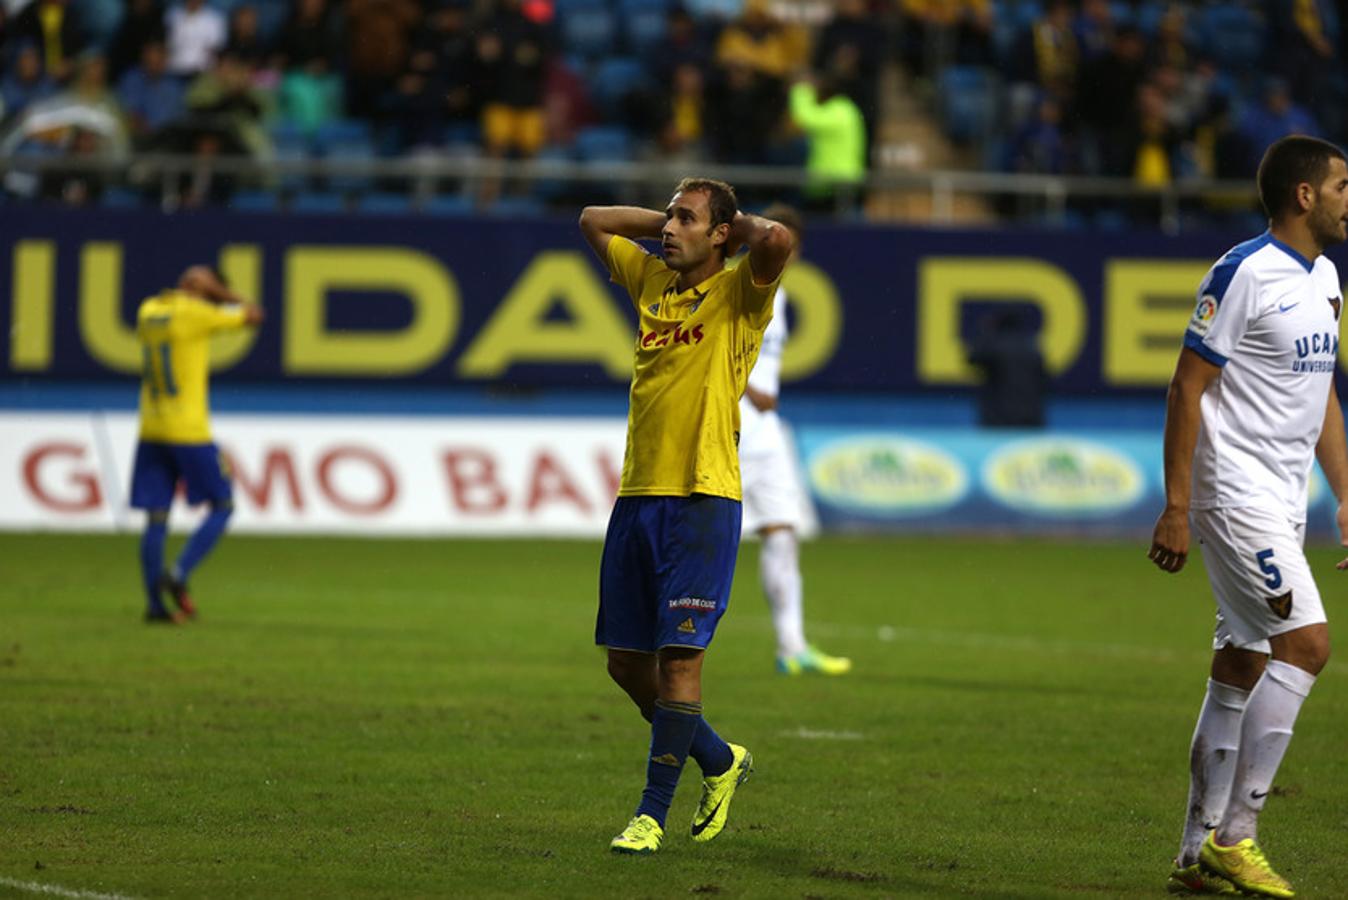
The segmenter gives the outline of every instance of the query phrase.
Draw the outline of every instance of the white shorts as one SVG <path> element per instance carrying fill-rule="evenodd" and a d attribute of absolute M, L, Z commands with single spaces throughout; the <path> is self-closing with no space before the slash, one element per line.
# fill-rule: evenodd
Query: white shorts
<path fill-rule="evenodd" d="M 1295 522 L 1275 512 L 1252 507 L 1192 510 L 1191 517 L 1193 532 L 1198 539 L 1218 609 L 1213 644 L 1214 650 L 1229 646 L 1266 653 L 1270 651 L 1268 637 L 1326 621 L 1322 601 L 1303 551 L 1305 522 Z"/>
<path fill-rule="evenodd" d="M 781 422 L 775 412 L 757 413 L 741 435 L 740 459 L 743 505 L 743 533 L 750 534 L 768 525 L 786 525 L 800 531 L 804 522 L 802 511 L 802 492 L 799 481 L 796 458 Z"/>

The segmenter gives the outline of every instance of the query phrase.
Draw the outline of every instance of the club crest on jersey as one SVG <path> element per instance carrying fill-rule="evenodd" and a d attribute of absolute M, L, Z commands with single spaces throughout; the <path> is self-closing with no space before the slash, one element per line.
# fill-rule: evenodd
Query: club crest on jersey
<path fill-rule="evenodd" d="M 648 311 L 653 315 L 657 315 L 659 311 L 659 303 L 655 303 L 648 306 Z"/>
<path fill-rule="evenodd" d="M 1335 319 L 1337 322 L 1339 320 L 1341 309 L 1341 297 L 1329 297 L 1327 300 L 1333 310 Z"/>
<path fill-rule="evenodd" d="M 700 344 L 705 335 L 702 323 L 698 323 L 688 330 L 679 325 L 657 331 L 638 331 L 638 344 L 642 349 L 655 348 L 662 348 L 672 343 L 690 345 Z"/>
<path fill-rule="evenodd" d="M 1291 590 L 1280 596 L 1267 598 L 1266 601 L 1274 613 L 1282 619 L 1287 620 L 1290 616 L 1293 604 L 1293 594 Z"/>
<path fill-rule="evenodd" d="M 1217 301 L 1214 295 L 1208 294 L 1201 297 L 1193 315 L 1189 328 L 1199 336 L 1205 336 L 1209 330 L 1217 309 Z"/>

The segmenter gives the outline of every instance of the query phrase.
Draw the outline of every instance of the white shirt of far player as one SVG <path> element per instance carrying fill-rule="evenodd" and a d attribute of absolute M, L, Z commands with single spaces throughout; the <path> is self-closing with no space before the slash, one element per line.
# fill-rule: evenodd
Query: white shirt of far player
<path fill-rule="evenodd" d="M 1268 233 L 1232 248 L 1210 270 L 1200 286 L 1197 306 L 1183 343 L 1223 370 L 1201 397 L 1201 425 L 1193 459 L 1191 509 L 1257 507 L 1285 514 L 1292 521 L 1305 522 L 1309 480 L 1336 364 L 1342 291 L 1334 263 L 1320 255 L 1313 263 Z"/>
<path fill-rule="evenodd" d="M 782 354 L 789 335 L 786 319 L 786 293 L 779 287 L 774 300 L 774 313 L 764 334 L 759 355 L 748 377 L 748 387 L 775 398 L 779 395 Z M 753 406 L 746 393 L 740 400 L 741 423 L 739 448 L 741 457 L 771 452 L 774 441 L 780 441 L 780 422 L 775 411 L 762 412 Z"/>
<path fill-rule="evenodd" d="M 228 27 L 224 14 L 207 4 L 194 11 L 182 5 L 174 6 L 165 15 L 166 30 L 167 64 L 169 71 L 176 75 L 194 75 L 210 67 L 216 54 L 225 46 L 228 38 Z"/>

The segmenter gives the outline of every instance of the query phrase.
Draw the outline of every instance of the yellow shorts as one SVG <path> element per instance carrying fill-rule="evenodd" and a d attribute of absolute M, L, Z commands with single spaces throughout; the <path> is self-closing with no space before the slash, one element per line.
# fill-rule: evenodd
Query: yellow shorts
<path fill-rule="evenodd" d="M 515 150 L 525 156 L 535 156 L 545 143 L 545 121 L 542 109 L 513 107 L 499 104 L 491 104 L 484 108 L 482 116 L 482 128 L 487 148 L 493 150 Z"/>

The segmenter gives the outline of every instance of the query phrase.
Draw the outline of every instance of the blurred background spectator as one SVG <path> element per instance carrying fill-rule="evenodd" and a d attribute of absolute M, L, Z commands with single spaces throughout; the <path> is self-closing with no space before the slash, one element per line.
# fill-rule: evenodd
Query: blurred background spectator
<path fill-rule="evenodd" d="M 185 0 L 182 4 L 170 8 L 165 19 L 170 72 L 181 77 L 194 76 L 208 69 L 227 40 L 227 28 L 225 16 L 220 10 L 208 4 L 207 0 Z"/>
<path fill-rule="evenodd" d="M 6 42 L 30 43 L 37 48 L 44 74 L 58 83 L 63 82 L 69 77 L 74 60 L 87 45 L 89 38 L 82 26 L 79 10 L 68 0 L 34 0 L 22 8 L 5 30 Z"/>
<path fill-rule="evenodd" d="M 182 81 L 168 73 L 166 48 L 162 42 L 151 40 L 142 45 L 140 64 L 123 74 L 117 85 L 117 94 L 126 118 L 127 126 L 133 138 L 142 146 L 153 133 L 181 116 L 185 110 L 185 88 Z"/>
<path fill-rule="evenodd" d="M 118 118 L 140 146 L 183 147 L 184 122 L 230 122 L 210 132 L 207 155 L 294 159 L 488 158 L 569 160 L 586 164 L 639 159 L 766 166 L 821 175 L 824 156 L 848 161 L 828 177 L 848 183 L 894 168 L 1122 178 L 1164 191 L 1191 178 L 1249 179 L 1264 145 L 1294 130 L 1343 141 L 1348 127 L 1340 0 L 834 0 L 126 0 L 17 0 L 0 26 L 0 95 L 9 132 L 28 110 L 71 83 L 73 61 L 89 50 L 104 54 L 120 99 Z M 838 134 L 813 113 L 828 108 L 859 113 L 863 150 L 833 154 Z M 328 182 L 281 178 L 285 192 L 342 189 L 341 202 L 375 186 L 371 178 Z M 539 180 L 504 192 L 541 206 L 576 193 Z M 869 215 L 928 214 L 871 188 L 862 198 Z M 961 205 L 962 215 L 1022 215 L 1027 205 L 988 202 Z M 803 80 L 829 89 L 809 103 L 788 104 L 789 86 Z M 1077 204 L 1090 220 L 1121 200 Z M 491 203 L 503 186 L 488 184 L 476 196 Z M 781 193 L 748 189 L 746 203 Z M 830 195 L 811 179 L 814 206 Z M 54 142 L 46 150 L 61 153 L 74 142 Z"/>
<path fill-rule="evenodd" d="M 142 62 L 144 46 L 151 42 L 165 43 L 167 38 L 164 9 L 160 0 L 131 0 L 127 3 L 122 20 L 111 41 L 108 55 L 109 69 L 113 78 L 118 79 L 128 70 Z"/>
<path fill-rule="evenodd" d="M 854 206 L 858 188 L 866 173 L 865 125 L 860 111 L 854 101 L 841 91 L 831 73 L 825 73 L 812 82 L 800 81 L 791 88 L 790 107 L 792 121 L 808 136 L 808 154 L 805 167 L 808 179 L 802 198 L 803 207 L 811 211 L 831 210 L 841 204 L 849 208 Z"/>

